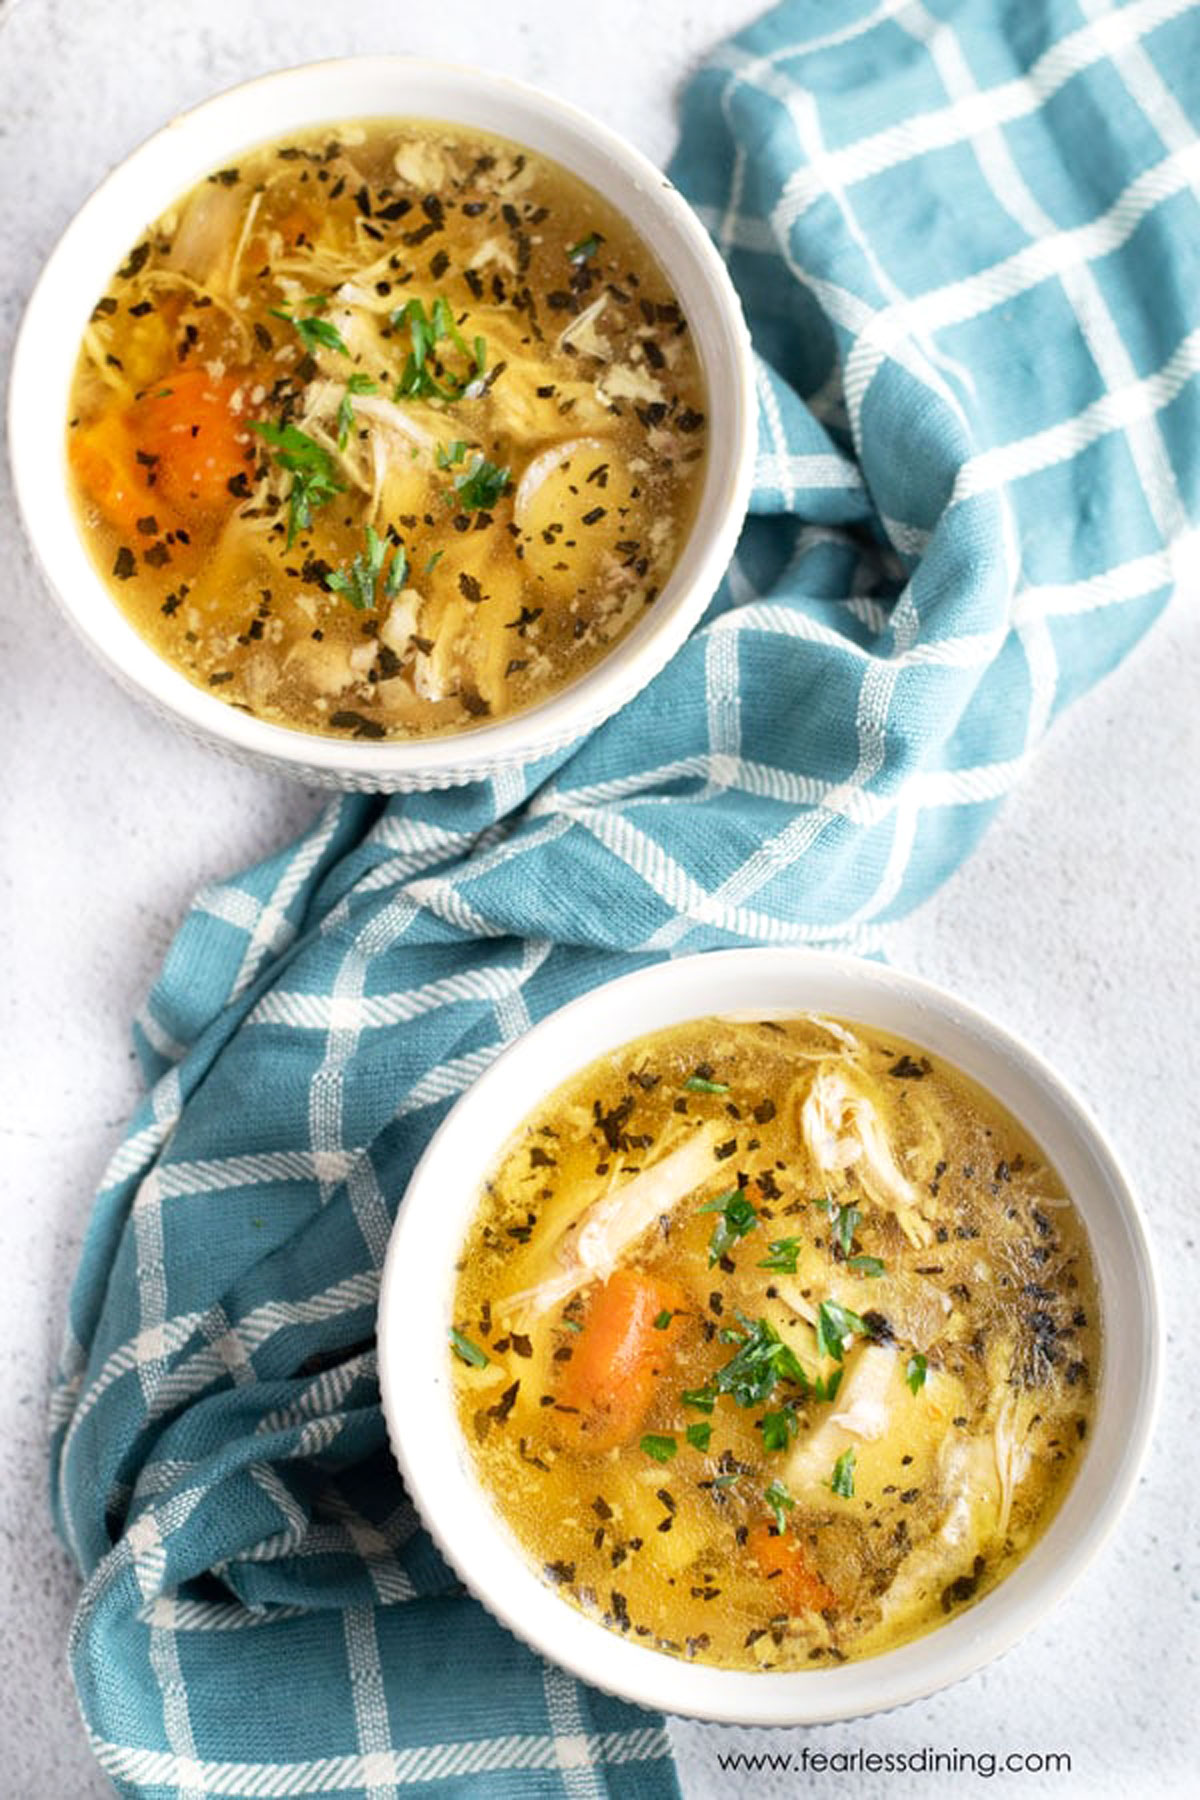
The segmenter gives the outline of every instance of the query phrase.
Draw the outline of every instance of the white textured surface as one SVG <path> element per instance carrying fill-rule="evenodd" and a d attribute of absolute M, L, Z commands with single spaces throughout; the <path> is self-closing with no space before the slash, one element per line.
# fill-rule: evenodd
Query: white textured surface
<path fill-rule="evenodd" d="M 1172 1339 L 1159 1449 L 1120 1538 L 1055 1617 L 998 1665 L 941 1698 L 865 1723 L 790 1734 L 673 1727 L 690 1800 L 802 1794 L 905 1800 L 999 1792 L 1105 1800 L 1136 1786 L 1171 1797 L 1196 1791 L 1200 1599 L 1194 1499 L 1200 1474 L 1195 1298 L 1198 1062 L 1193 1017 L 1200 994 L 1199 854 L 1193 774 L 1200 765 L 1200 619 L 1185 595 L 1130 662 L 1061 724 L 973 861 L 894 937 L 893 959 L 959 991 L 1029 1038 L 1082 1090 L 1139 1177 L 1159 1246 Z M 75 650 L 43 596 L 11 519 L 6 480 L 0 491 L 0 656 L 6 691 L 0 714 L 0 941 L 7 945 L 1 1129 L 6 1165 L 0 1245 L 0 1800 L 86 1800 L 112 1791 L 90 1762 L 64 1671 L 63 1646 L 77 1583 L 50 1530 L 45 1505 L 44 1402 L 67 1287 L 93 1187 L 136 1094 L 127 1027 L 193 888 L 291 835 L 314 811 L 317 796 L 211 757 L 137 709 L 99 674 L 75 663 L 68 697 L 56 673 Z M 379 47 L 477 61 L 543 84 L 597 112 L 661 162 L 671 150 L 675 86 L 705 48 L 755 13 L 757 0 L 694 0 L 651 9 L 641 0 L 606 0 L 583 15 L 558 0 L 460 0 L 451 8 L 292 0 L 80 4 L 0 1 L 0 376 L 24 295 L 60 228 L 105 169 L 178 107 L 269 66 Z M 717 1750 L 799 1751 L 1068 1751 L 1072 1775 L 1013 1776 L 721 1773 Z"/>

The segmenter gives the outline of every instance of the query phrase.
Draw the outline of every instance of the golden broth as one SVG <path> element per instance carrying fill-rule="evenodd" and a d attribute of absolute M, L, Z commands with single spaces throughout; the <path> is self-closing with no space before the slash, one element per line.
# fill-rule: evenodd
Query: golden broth
<path fill-rule="evenodd" d="M 1077 1467 L 1094 1407 L 1100 1352 L 1096 1282 L 1083 1225 L 1037 1145 L 996 1102 L 958 1071 L 885 1033 L 812 1016 L 765 1024 L 705 1019 L 645 1037 L 606 1057 L 551 1095 L 520 1125 L 488 1184 L 459 1264 L 451 1354 L 459 1417 L 481 1481 L 531 1559 L 566 1599 L 615 1630 L 669 1652 L 736 1669 L 802 1669 L 880 1653 L 931 1629 L 994 1586 L 1029 1549 L 1056 1509 Z"/>
<path fill-rule="evenodd" d="M 703 471 L 706 399 L 684 316 L 647 248 L 609 203 L 566 170 L 510 143 L 446 124 L 367 121 L 301 134 L 255 150 L 201 182 L 155 223 L 116 271 L 87 329 L 72 388 L 67 455 L 90 553 L 130 620 L 167 660 L 225 701 L 276 722 L 332 735 L 405 738 L 456 730 L 527 708 L 585 673 L 629 630 L 663 587 L 688 531 Z"/>

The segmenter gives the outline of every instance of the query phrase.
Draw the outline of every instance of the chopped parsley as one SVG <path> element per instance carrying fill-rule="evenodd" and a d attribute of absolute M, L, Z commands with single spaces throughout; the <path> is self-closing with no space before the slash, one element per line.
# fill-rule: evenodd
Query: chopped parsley
<path fill-rule="evenodd" d="M 368 524 L 365 528 L 365 548 L 356 555 L 348 567 L 329 572 L 325 577 L 325 587 L 347 600 L 356 610 L 374 609 L 377 602 L 377 584 L 385 563 L 387 551 L 387 542 Z M 394 553 L 384 584 L 384 592 L 390 596 L 399 591 L 407 572 L 407 554 L 401 546 Z"/>
<path fill-rule="evenodd" d="M 732 1359 L 715 1373 L 713 1385 L 718 1393 L 731 1394 L 738 1405 L 746 1407 L 760 1404 L 770 1396 L 780 1379 L 804 1382 L 803 1369 L 794 1353 L 767 1320 L 760 1318 L 754 1325 L 747 1321 L 744 1338 L 733 1334 L 733 1341 L 740 1341 L 740 1348 Z"/>
<path fill-rule="evenodd" d="M 798 1422 L 793 1405 L 787 1404 L 780 1410 L 767 1412 L 762 1418 L 763 1446 L 766 1451 L 785 1451 L 798 1431 Z"/>
<path fill-rule="evenodd" d="M 374 394 L 378 392 L 377 384 L 368 376 L 357 371 L 349 377 L 337 414 L 337 440 L 339 450 L 343 450 L 347 445 L 354 418 L 353 396 Z"/>
<path fill-rule="evenodd" d="M 486 341 L 477 335 L 470 349 L 459 329 L 448 301 L 441 294 L 434 299 L 431 313 L 427 313 L 423 302 L 413 298 L 391 314 L 391 324 L 398 330 L 408 329 L 411 347 L 395 391 L 395 398 L 430 398 L 450 402 L 461 399 L 484 374 L 486 367 Z M 468 364 L 466 372 L 454 373 L 447 369 L 436 348 L 444 339 Z"/>
<path fill-rule="evenodd" d="M 346 490 L 345 484 L 339 479 L 330 453 L 309 435 L 290 424 L 280 426 L 268 421 L 250 420 L 248 425 L 271 446 L 276 462 L 293 476 L 288 495 L 289 512 L 287 546 L 291 547 L 298 533 L 311 525 L 313 511 Z"/>
<path fill-rule="evenodd" d="M 446 469 L 463 460 L 466 454 L 468 446 L 464 440 L 454 439 L 447 445 L 438 445 L 436 453 L 436 464 L 439 469 Z"/>
<path fill-rule="evenodd" d="M 350 352 L 339 330 L 329 321 L 319 316 L 328 305 L 328 296 L 323 293 L 307 297 L 304 303 L 310 310 L 307 317 L 278 308 L 269 309 L 270 315 L 293 325 L 306 351 L 311 354 L 316 348 L 325 348 L 348 357 Z"/>
<path fill-rule="evenodd" d="M 921 1353 L 914 1353 L 907 1361 L 905 1371 L 905 1379 L 911 1391 L 914 1395 L 920 1391 L 925 1384 L 927 1376 L 927 1357 Z"/>
<path fill-rule="evenodd" d="M 831 1241 L 842 1260 L 848 1258 L 851 1252 L 855 1232 L 862 1219 L 862 1212 L 855 1206 L 834 1206 L 831 1202 L 830 1207 L 831 1231 Z"/>
<path fill-rule="evenodd" d="M 844 1372 L 840 1366 L 831 1372 L 827 1379 L 817 1378 L 812 1382 L 812 1391 L 815 1399 L 820 1402 L 832 1403 L 835 1398 L 840 1387 Z"/>
<path fill-rule="evenodd" d="M 670 1325 L 673 1315 L 671 1309 L 663 1309 L 655 1318 L 653 1322 L 653 1328 L 657 1330 L 666 1330 Z"/>
<path fill-rule="evenodd" d="M 502 496 L 509 484 L 510 472 L 507 466 L 499 467 L 486 460 L 480 453 L 473 457 L 468 469 L 454 478 L 452 499 L 464 510 L 490 510 Z"/>
<path fill-rule="evenodd" d="M 452 1327 L 449 1332 L 449 1341 L 454 1351 L 463 1362 L 473 1367 L 481 1368 L 489 1365 L 489 1358 L 482 1348 Z"/>
<path fill-rule="evenodd" d="M 764 1498 L 774 1515 L 776 1526 L 781 1536 L 786 1529 L 787 1514 L 796 1504 L 784 1484 L 774 1479 L 764 1493 Z"/>
<path fill-rule="evenodd" d="M 757 1212 L 740 1187 L 723 1193 L 698 1209 L 701 1214 L 711 1212 L 720 1215 L 711 1235 L 708 1250 L 708 1262 L 710 1267 L 716 1264 L 731 1246 L 758 1226 L 759 1220 Z"/>
<path fill-rule="evenodd" d="M 587 236 L 568 248 L 566 253 L 569 260 L 578 263 L 585 262 L 594 256 L 603 240 L 602 235 L 593 230 Z"/>
<path fill-rule="evenodd" d="M 683 1084 L 685 1089 L 692 1092 L 712 1094 L 722 1094 L 730 1092 L 728 1084 L 719 1083 L 698 1075 L 693 1075 Z"/>
<path fill-rule="evenodd" d="M 799 1252 L 801 1240 L 797 1237 L 789 1237 L 769 1242 L 770 1255 L 755 1266 L 762 1269 L 791 1274 L 797 1273 Z"/>
<path fill-rule="evenodd" d="M 854 1335 L 870 1335 L 868 1326 L 859 1315 L 833 1299 L 820 1304 L 815 1328 L 817 1353 L 822 1356 L 829 1356 L 839 1363 L 843 1360 L 843 1344 L 846 1337 Z"/>
<path fill-rule="evenodd" d="M 702 1452 L 707 1452 L 710 1443 L 712 1428 L 711 1422 L 705 1421 L 698 1421 L 686 1427 L 686 1437 L 688 1444 Z"/>
<path fill-rule="evenodd" d="M 837 1459 L 835 1463 L 830 1484 L 832 1491 L 840 1497 L 849 1498 L 854 1496 L 854 1470 L 856 1462 L 856 1453 L 852 1447 L 843 1452 Z"/>
<path fill-rule="evenodd" d="M 663 1434 L 645 1434 L 640 1441 L 640 1450 L 658 1462 L 664 1464 L 672 1460 L 677 1453 L 678 1445 L 675 1436 Z"/>
<path fill-rule="evenodd" d="M 682 1391 L 680 1398 L 684 1404 L 702 1412 L 709 1413 L 713 1411 L 716 1397 L 714 1388 L 710 1385 L 699 1389 Z"/>
<path fill-rule="evenodd" d="M 885 1264 L 881 1259 L 867 1255 L 858 1255 L 850 1257 L 847 1261 L 847 1267 L 867 1277 L 874 1278 L 882 1277 L 885 1272 Z"/>
<path fill-rule="evenodd" d="M 406 552 L 402 546 L 396 549 L 384 583 L 384 592 L 390 597 L 398 593 L 406 580 L 408 568 L 408 558 Z"/>

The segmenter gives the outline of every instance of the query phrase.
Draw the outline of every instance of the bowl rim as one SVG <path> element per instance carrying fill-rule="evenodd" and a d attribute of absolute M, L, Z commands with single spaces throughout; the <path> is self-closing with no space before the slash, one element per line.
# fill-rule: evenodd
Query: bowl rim
<path fill-rule="evenodd" d="M 446 786 L 486 776 L 566 748 L 627 703 L 658 673 L 695 627 L 729 564 L 749 502 L 758 439 L 753 354 L 739 296 L 709 233 L 672 183 L 639 149 L 585 110 L 521 80 L 448 60 L 381 52 L 299 63 L 226 87 L 173 116 L 118 161 L 78 207 L 45 261 L 24 308 L 13 349 L 8 398 L 9 459 L 19 515 L 43 581 L 63 614 L 109 673 L 173 722 L 217 748 L 303 776 L 407 787 Z M 84 549 L 66 483 L 65 452 L 70 382 L 83 323 L 128 241 L 205 172 L 289 130 L 356 118 L 430 119 L 524 141 L 516 118 L 509 129 L 476 122 L 474 111 L 494 104 L 518 114 L 532 139 L 546 131 L 589 161 L 586 173 L 558 151 L 539 152 L 567 165 L 628 218 L 633 206 L 653 215 L 656 231 L 630 220 L 668 277 L 688 315 L 706 386 L 710 428 L 701 494 L 676 562 L 653 606 L 595 666 L 525 711 L 461 731 L 420 739 L 348 740 L 309 732 L 245 714 L 196 686 L 140 637 Z M 255 121 L 292 94 L 307 96 L 305 118 L 267 130 Z M 416 90 L 451 88 L 459 98 L 456 116 L 436 105 L 424 111 Z M 188 174 L 168 181 L 159 171 L 163 155 L 189 145 Z M 353 99 L 382 85 L 398 90 L 392 110 Z M 111 252 L 92 242 L 99 220 Z M 126 222 L 104 226 L 111 213 Z"/>
<path fill-rule="evenodd" d="M 1107 1544 L 1137 1485 L 1154 1433 L 1162 1386 L 1163 1318 L 1149 1233 L 1134 1188 L 1116 1152 L 1083 1100 L 1025 1040 L 945 988 L 878 963 L 834 952 L 789 946 L 712 951 L 666 961 L 600 984 L 552 1012 L 505 1048 L 450 1109 L 413 1171 L 397 1214 L 383 1269 L 377 1323 L 380 1393 L 391 1448 L 416 1509 L 445 1558 L 477 1599 L 521 1640 L 592 1686 L 669 1714 L 744 1726 L 819 1724 L 890 1710 L 953 1685 L 1001 1655 L 1050 1613 Z M 774 990 L 785 982 L 857 984 L 864 1006 L 840 1008 L 841 1016 L 872 1024 L 871 999 L 928 1021 L 971 1045 L 979 1061 L 993 1061 L 1002 1080 L 972 1074 L 1025 1123 L 1003 1088 L 1010 1082 L 1042 1094 L 1064 1137 L 1047 1151 L 1061 1170 L 1067 1155 L 1092 1165 L 1105 1184 L 1083 1198 L 1068 1188 L 1086 1227 L 1100 1280 L 1106 1342 L 1088 1447 L 1064 1498 L 1034 1546 L 996 1587 L 945 1623 L 894 1650 L 834 1668 L 788 1673 L 719 1670 L 634 1644 L 569 1606 L 542 1580 L 475 1480 L 454 1411 L 444 1333 L 451 1319 L 454 1252 L 463 1239 L 449 1221 L 474 1213 L 477 1184 L 467 1199 L 444 1205 L 445 1178 L 462 1142 L 480 1177 L 495 1163 L 505 1140 L 476 1129 L 489 1104 L 515 1082 L 520 1092 L 509 1115 L 509 1133 L 537 1102 L 608 1050 L 674 1022 L 738 1010 L 706 1002 L 706 992 L 762 974 Z M 445 1516 L 466 1495 L 471 1519 L 491 1514 L 485 1545 L 467 1551 Z M 431 1222 L 450 1243 L 449 1268 L 424 1263 L 419 1283 L 409 1274 Z M 520 1089 L 527 1065 L 555 1049 L 564 1053 L 542 1086 Z M 835 1009 L 769 999 L 750 1008 L 755 1016 Z M 610 1014 L 633 1024 L 600 1040 L 586 1028 Z M 441 1326 L 436 1354 L 415 1328 L 425 1320 L 437 1316 Z M 1120 1316 L 1127 1336 L 1117 1357 L 1111 1331 Z M 1131 1418 L 1123 1414 L 1117 1381 L 1134 1400 Z M 1094 1228 L 1107 1207 L 1107 1240 L 1100 1244 Z M 1115 1256 L 1120 1249 L 1130 1257 L 1117 1280 Z M 889 1027 L 920 1044 L 920 1031 Z M 1099 1445 L 1111 1466 L 1106 1476 L 1098 1461 Z"/>

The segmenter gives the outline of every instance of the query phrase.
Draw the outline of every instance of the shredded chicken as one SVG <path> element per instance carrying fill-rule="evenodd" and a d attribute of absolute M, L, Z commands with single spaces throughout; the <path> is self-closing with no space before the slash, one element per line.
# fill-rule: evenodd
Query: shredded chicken
<path fill-rule="evenodd" d="M 510 1313 L 527 1309 L 537 1316 L 595 1280 L 607 1278 L 630 1245 L 661 1216 L 670 1214 L 679 1203 L 713 1175 L 715 1128 L 708 1124 L 689 1137 L 680 1148 L 603 1196 L 568 1227 L 557 1251 L 562 1270 L 534 1287 L 507 1297 L 503 1304 Z"/>
<path fill-rule="evenodd" d="M 946 1588 L 957 1578 L 972 1576 L 978 1555 L 985 1554 L 996 1527 L 995 1479 L 989 1440 L 985 1437 L 963 1438 L 951 1435 L 944 1440 L 938 1462 L 938 1481 L 946 1502 L 935 1531 L 901 1563 L 896 1577 L 883 1596 L 881 1626 L 894 1630 L 904 1614 L 924 1604 L 930 1592 Z"/>
<path fill-rule="evenodd" d="M 356 397 L 354 403 L 355 413 L 371 420 L 385 431 L 432 455 L 438 442 L 437 434 L 429 430 L 417 420 L 410 409 L 401 408 L 396 402 L 379 395 L 362 395 Z"/>
<path fill-rule="evenodd" d="M 801 1108 L 801 1131 L 806 1146 L 818 1168 L 827 1175 L 855 1165 L 862 1186 L 872 1199 L 893 1212 L 910 1243 L 922 1248 L 933 1241 L 933 1229 L 917 1209 L 915 1187 L 898 1167 L 873 1103 L 834 1064 L 818 1067 Z"/>
<path fill-rule="evenodd" d="M 826 1416 L 818 1427 L 796 1443 L 787 1468 L 786 1485 L 797 1495 L 826 1481 L 838 1457 L 857 1442 L 873 1441 L 885 1435 L 899 1368 L 896 1351 L 888 1346 L 867 1344 L 853 1354 L 839 1398 L 839 1411 Z"/>
<path fill-rule="evenodd" d="M 879 1439 L 886 1429 L 889 1415 L 888 1394 L 895 1375 L 895 1353 L 889 1348 L 870 1346 L 863 1351 L 858 1364 L 855 1381 L 848 1386 L 839 1410 L 831 1416 L 830 1424 L 865 1440 Z"/>
<path fill-rule="evenodd" d="M 605 373 L 601 383 L 596 384 L 605 401 L 624 400 L 646 403 L 662 402 L 665 397 L 662 385 L 645 371 L 626 364 L 614 364 Z"/>
<path fill-rule="evenodd" d="M 996 1471 L 1000 1485 L 998 1529 L 1001 1534 L 1007 1533 L 1016 1489 L 1028 1470 L 1031 1458 L 1023 1427 L 1021 1402 L 1016 1394 L 1009 1393 L 1000 1409 L 993 1428 L 993 1447 Z"/>

